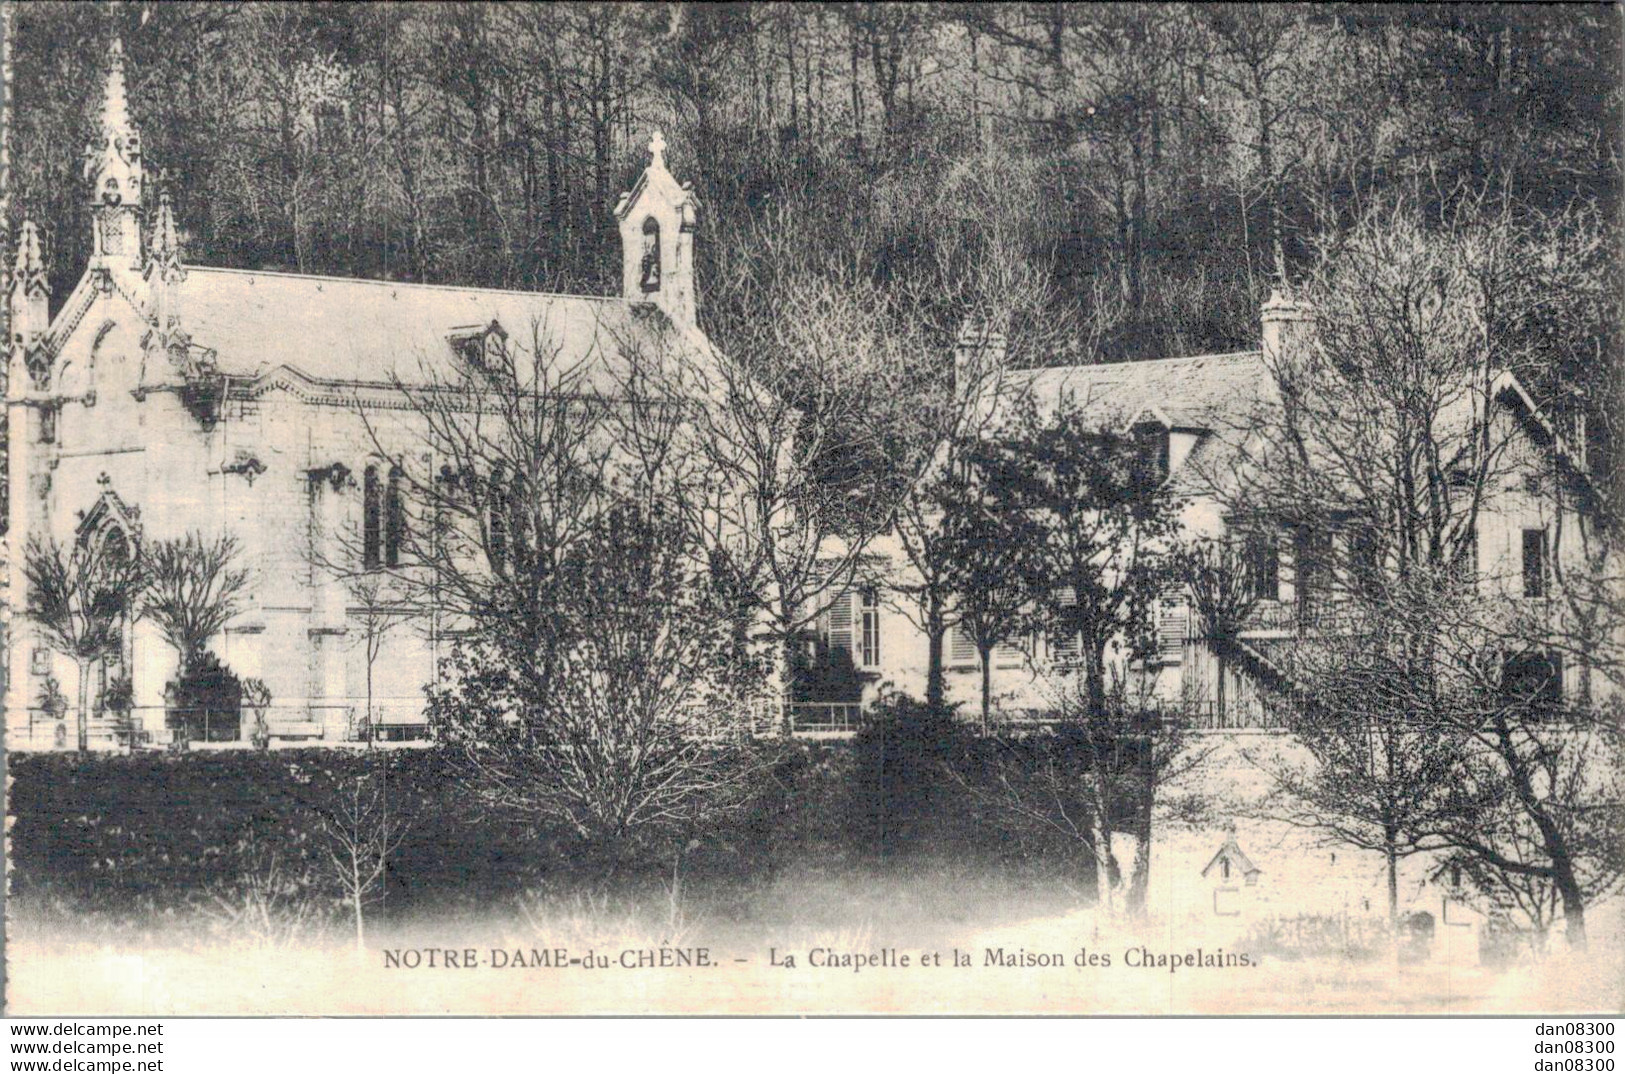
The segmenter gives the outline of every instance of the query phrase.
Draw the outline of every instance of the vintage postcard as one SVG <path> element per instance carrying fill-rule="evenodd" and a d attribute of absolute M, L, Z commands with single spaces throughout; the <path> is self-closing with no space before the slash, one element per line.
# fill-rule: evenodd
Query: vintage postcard
<path fill-rule="evenodd" d="M 1617 1014 L 1625 1003 L 1625 567 L 1620 309 L 1621 23 L 1610 7 L 1125 4 L 213 4 L 1 2 L 0 208 L 5 360 L 5 1011 L 10 1014 Z"/>

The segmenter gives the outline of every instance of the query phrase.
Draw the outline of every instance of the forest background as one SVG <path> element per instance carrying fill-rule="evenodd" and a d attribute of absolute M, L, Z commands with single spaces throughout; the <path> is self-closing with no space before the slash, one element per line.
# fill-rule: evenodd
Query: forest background
<path fill-rule="evenodd" d="M 766 224 L 884 286 L 956 270 L 945 250 L 990 227 L 1016 246 L 1049 284 L 1029 315 L 1077 326 L 1025 361 L 1063 363 L 1228 351 L 1256 345 L 1258 303 L 1311 255 L 1311 242 L 1348 226 L 1375 200 L 1404 196 L 1426 214 L 1561 213 L 1579 204 L 1618 220 L 1622 134 L 1619 8 L 1524 5 L 428 4 L 127 3 L 10 5 L 8 174 L 0 178 L 0 212 L 11 233 L 25 214 L 44 228 L 55 296 L 71 290 L 89 254 L 89 215 L 80 175 L 111 37 L 121 35 L 129 58 L 130 94 L 150 162 L 165 169 L 191 263 L 529 290 L 601 293 L 619 281 L 614 202 L 646 162 L 650 131 L 666 131 L 674 173 L 694 183 L 706 213 L 699 255 L 701 322 L 727 352 L 731 330 L 773 313 L 729 306 L 765 292 L 740 280 L 776 272 L 760 243 Z M 1593 349 L 1563 346 L 1564 360 L 1524 372 L 1555 413 L 1586 414 L 1594 461 L 1611 469 L 1620 403 L 1617 349 L 1606 332 Z"/>

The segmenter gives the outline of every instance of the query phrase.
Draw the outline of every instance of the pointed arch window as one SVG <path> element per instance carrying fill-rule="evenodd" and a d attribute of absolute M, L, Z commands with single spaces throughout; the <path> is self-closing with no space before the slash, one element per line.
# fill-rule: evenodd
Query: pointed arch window
<path fill-rule="evenodd" d="M 516 471 L 502 491 L 503 505 L 507 511 L 509 556 L 516 572 L 530 571 L 532 563 L 531 518 L 529 514 L 523 474 Z"/>
<path fill-rule="evenodd" d="M 397 465 L 391 467 L 388 478 L 384 520 L 384 563 L 391 568 L 400 566 L 401 550 L 406 533 L 406 523 L 403 485 L 404 475 L 402 468 Z"/>
<path fill-rule="evenodd" d="M 642 228 L 643 248 L 640 271 L 640 285 L 643 292 L 651 293 L 659 290 L 661 282 L 661 269 L 660 228 L 658 223 L 652 216 L 645 220 Z"/>
<path fill-rule="evenodd" d="M 489 559 L 494 572 L 500 574 L 505 571 L 508 559 L 508 533 L 510 518 L 510 498 L 504 469 L 497 466 L 490 478 L 487 492 L 488 542 Z"/>
<path fill-rule="evenodd" d="M 377 465 L 368 465 L 364 471 L 363 490 L 363 567 L 367 570 L 376 570 L 381 564 L 381 488 Z"/>

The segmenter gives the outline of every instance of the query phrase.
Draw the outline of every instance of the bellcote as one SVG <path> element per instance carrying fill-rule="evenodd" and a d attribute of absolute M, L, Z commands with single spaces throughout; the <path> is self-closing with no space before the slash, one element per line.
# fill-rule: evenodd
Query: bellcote
<path fill-rule="evenodd" d="M 140 265 L 141 243 L 139 220 L 144 184 L 144 175 L 140 135 L 129 116 L 122 44 L 116 37 L 109 47 L 106 78 L 97 130 L 86 150 L 84 172 L 94 229 L 93 242 L 93 264 L 103 267 L 113 263 Z"/>
<path fill-rule="evenodd" d="M 668 169 L 663 155 L 667 144 L 659 131 L 655 131 L 649 144 L 650 162 L 631 190 L 623 194 L 615 209 L 623 250 L 623 297 L 632 302 L 650 302 L 661 308 L 677 326 L 690 329 L 697 325 L 697 294 L 694 271 L 694 237 L 697 229 L 699 204 L 690 184 L 680 184 Z"/>

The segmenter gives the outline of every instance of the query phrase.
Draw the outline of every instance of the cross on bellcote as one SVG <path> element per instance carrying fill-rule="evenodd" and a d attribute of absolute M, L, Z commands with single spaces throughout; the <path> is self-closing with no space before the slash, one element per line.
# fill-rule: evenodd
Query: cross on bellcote
<path fill-rule="evenodd" d="M 666 142 L 662 133 L 657 129 L 653 133 L 648 147 L 653 159 L 653 163 L 664 165 L 663 154 L 666 147 Z"/>

